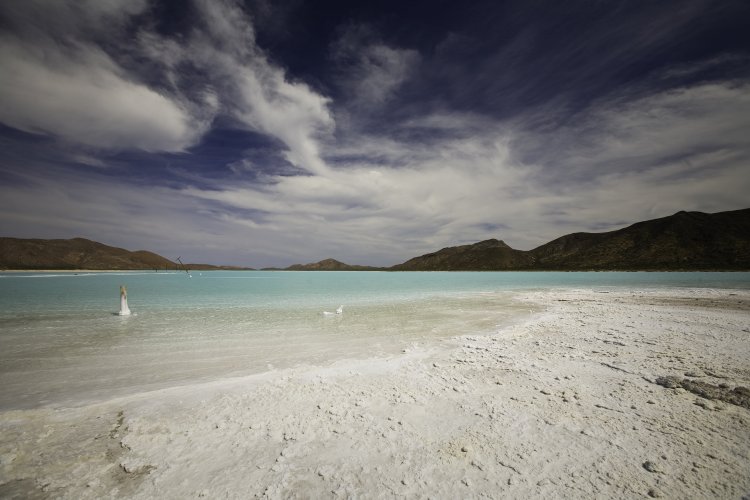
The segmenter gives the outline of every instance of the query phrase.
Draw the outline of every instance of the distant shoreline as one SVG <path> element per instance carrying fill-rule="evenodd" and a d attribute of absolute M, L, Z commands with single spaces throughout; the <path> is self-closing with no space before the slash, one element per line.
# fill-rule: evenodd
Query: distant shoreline
<path fill-rule="evenodd" d="M 47 273 L 51 272 L 62 273 L 104 273 L 127 272 L 138 272 L 158 274 L 175 273 L 184 273 L 186 270 L 178 269 L 160 270 L 156 271 L 152 269 L 0 269 L 0 273 Z M 228 271 L 255 271 L 255 269 L 211 269 L 187 268 L 189 272 Z"/>
<path fill-rule="evenodd" d="M 0 273 L 47 273 L 51 272 L 62 273 L 103 273 L 126 272 L 149 272 L 155 274 L 158 272 L 147 269 L 1 269 Z M 183 272 L 185 271 L 174 269 L 176 270 L 159 271 L 159 273 L 174 273 Z"/>
<path fill-rule="evenodd" d="M 328 270 L 318 269 L 314 270 L 306 269 L 196 269 L 190 268 L 189 272 L 211 272 L 215 271 L 244 272 L 308 272 L 312 273 L 321 272 L 340 272 L 344 273 L 355 272 L 427 273 L 515 273 L 519 272 L 532 273 L 558 272 L 573 273 L 605 273 L 609 272 L 626 273 L 634 273 L 638 272 L 649 273 L 660 273 L 664 272 L 673 273 L 685 272 L 690 273 L 707 273 L 711 272 L 732 273 L 750 273 L 749 269 L 613 269 L 524 269 L 502 270 L 395 270 L 387 268 L 366 270 Z M 71 274 L 82 273 L 102 273 L 137 272 L 158 274 L 179 273 L 186 272 L 180 269 L 162 270 L 157 271 L 146 269 L 0 269 L 0 273 L 67 273 Z"/>

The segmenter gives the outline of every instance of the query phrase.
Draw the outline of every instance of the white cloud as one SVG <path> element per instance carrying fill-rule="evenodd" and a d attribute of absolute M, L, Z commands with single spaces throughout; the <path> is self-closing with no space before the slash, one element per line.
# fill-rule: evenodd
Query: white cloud
<path fill-rule="evenodd" d="M 4 70 L 0 75 L 0 121 L 17 129 L 56 136 L 71 142 L 103 148 L 124 149 L 134 148 L 149 151 L 182 151 L 196 143 L 219 111 L 233 117 L 249 129 L 273 136 L 285 144 L 287 160 L 302 170 L 321 173 L 327 168 L 320 156 L 317 139 L 333 130 L 334 120 L 328 109 L 329 101 L 303 83 L 290 81 L 282 69 L 272 63 L 256 44 L 251 20 L 236 2 L 196 0 L 197 24 L 182 41 L 164 38 L 143 25 L 134 46 L 116 30 L 144 10 L 144 3 L 135 2 L 128 8 L 117 2 L 96 2 L 82 6 L 73 1 L 53 4 L 57 17 L 41 16 L 38 22 L 32 16 L 33 11 L 43 7 L 33 3 L 23 8 L 6 7 L 15 29 L 0 38 L 0 58 Z M 148 68 L 164 73 L 147 75 L 149 79 L 163 77 L 168 86 L 158 88 L 144 84 L 132 63 L 127 69 L 102 50 L 94 39 L 108 22 L 113 29 L 107 43 L 122 44 L 121 51 L 145 58 L 156 65 Z M 187 75 L 180 70 L 185 63 L 199 70 L 203 80 L 196 83 L 196 74 Z"/>
<path fill-rule="evenodd" d="M 286 81 L 281 71 L 268 65 L 263 59 L 256 59 L 252 67 L 236 68 L 232 69 L 230 65 L 224 68 L 227 74 L 236 72 L 237 97 L 231 103 L 235 106 L 232 113 L 251 129 L 271 135 L 279 139 L 289 148 L 286 157 L 290 163 L 310 172 L 321 173 L 326 171 L 327 167 L 320 157 L 317 137 L 330 131 L 333 126 L 333 119 L 327 110 L 327 100 L 310 90 L 306 85 L 299 83 L 293 84 Z"/>
<path fill-rule="evenodd" d="M 30 0 L 23 2 L 5 2 L 0 8 L 7 21 L 6 30 L 0 37 L 0 62 L 4 70 L 0 73 L 0 121 L 12 127 L 29 132 L 51 135 L 71 143 L 106 149 L 139 149 L 147 151 L 181 151 L 194 144 L 206 129 L 211 119 L 210 104 L 201 103 L 201 111 L 193 104 L 145 84 L 138 76 L 115 61 L 103 50 L 101 40 L 128 53 L 130 42 L 123 32 L 135 15 L 143 14 L 147 6 L 145 1 L 124 2 L 91 0 L 80 2 L 65 0 L 54 2 Z"/>
<path fill-rule="evenodd" d="M 58 46 L 33 47 L 12 36 L 0 37 L 0 60 L 4 69 L 0 74 L 0 122 L 27 132 L 51 134 L 71 142 L 102 148 L 134 148 L 150 151 L 180 151 L 193 144 L 205 128 L 205 123 L 196 125 L 193 118 L 179 104 L 139 83 L 131 81 L 117 65 L 102 51 L 92 46 L 80 45 L 65 48 Z"/>
<path fill-rule="evenodd" d="M 199 14 L 198 23 L 182 43 L 160 37 L 153 33 L 142 33 L 139 39 L 145 53 L 165 67 L 176 87 L 196 85 L 194 81 L 180 82 L 179 65 L 187 62 L 201 71 L 205 79 L 203 83 L 213 103 L 221 112 L 234 118 L 247 128 L 279 139 L 287 148 L 286 159 L 301 170 L 319 173 L 325 172 L 327 167 L 320 157 L 318 139 L 332 132 L 335 124 L 329 109 L 329 99 L 317 93 L 304 83 L 291 81 L 280 67 L 274 65 L 257 45 L 251 20 L 236 2 L 196 0 L 195 5 Z"/>
<path fill-rule="evenodd" d="M 305 83 L 289 81 L 282 69 L 272 64 L 261 49 L 257 47 L 251 21 L 238 5 L 230 1 L 219 2 L 197 1 L 205 25 L 207 37 L 197 36 L 192 40 L 188 49 L 191 56 L 197 55 L 201 64 L 221 81 L 215 84 L 222 87 L 223 109 L 245 124 L 249 129 L 270 135 L 280 140 L 288 147 L 287 160 L 295 166 L 308 171 L 320 173 L 326 171 L 327 167 L 320 157 L 317 139 L 321 134 L 329 133 L 334 125 L 334 120 L 328 109 L 329 100 L 313 91 Z"/>

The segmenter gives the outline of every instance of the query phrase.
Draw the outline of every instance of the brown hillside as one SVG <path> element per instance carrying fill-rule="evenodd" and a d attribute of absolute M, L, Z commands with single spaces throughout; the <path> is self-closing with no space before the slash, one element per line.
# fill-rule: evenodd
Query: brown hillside
<path fill-rule="evenodd" d="M 113 247 L 82 238 L 45 240 L 39 239 L 0 238 L 0 269 L 81 269 L 106 270 L 151 269 L 176 268 L 175 263 L 154 253 L 146 251 L 132 252 L 121 248 Z"/>
<path fill-rule="evenodd" d="M 413 258 L 402 264 L 393 267 L 392 270 L 411 271 L 436 271 L 445 270 L 456 271 L 460 270 L 469 271 L 518 269 L 528 267 L 532 261 L 532 257 L 525 252 L 513 249 L 502 241 L 495 239 L 491 239 L 474 244 L 444 248 L 436 252 Z"/>

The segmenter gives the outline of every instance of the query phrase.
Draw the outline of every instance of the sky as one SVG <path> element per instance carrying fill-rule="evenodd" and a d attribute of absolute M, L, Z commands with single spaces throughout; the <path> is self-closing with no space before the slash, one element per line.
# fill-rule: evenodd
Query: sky
<path fill-rule="evenodd" d="M 739 0 L 410 1 L 250 0 L 5 0 L 0 3 L 0 236 L 27 238 L 86 238 L 131 250 L 147 249 L 182 261 L 257 267 L 284 266 L 333 258 L 352 264 L 389 266 L 441 248 L 497 238 L 518 249 L 529 250 L 567 233 L 608 231 L 680 211 L 716 212 L 750 207 L 750 2 Z"/>

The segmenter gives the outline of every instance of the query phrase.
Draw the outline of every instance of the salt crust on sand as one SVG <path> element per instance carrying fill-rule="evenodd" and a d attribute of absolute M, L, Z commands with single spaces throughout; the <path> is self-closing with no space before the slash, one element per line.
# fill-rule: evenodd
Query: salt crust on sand
<path fill-rule="evenodd" d="M 616 289 L 525 292 L 517 299 L 541 305 L 544 312 L 525 322 L 485 336 L 461 336 L 427 345 L 418 345 L 396 358 L 341 361 L 325 367 L 300 367 L 247 377 L 148 393 L 78 408 L 11 411 L 0 414 L 0 497 L 107 498 L 270 498 L 391 497 L 469 498 L 473 497 L 534 498 L 740 498 L 750 493 L 750 411 L 741 407 L 702 399 L 682 389 L 668 389 L 652 383 L 660 376 L 692 377 L 707 383 L 750 387 L 750 291 L 693 289 L 646 291 Z"/>

